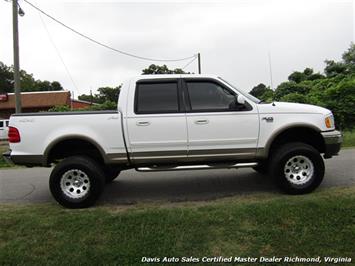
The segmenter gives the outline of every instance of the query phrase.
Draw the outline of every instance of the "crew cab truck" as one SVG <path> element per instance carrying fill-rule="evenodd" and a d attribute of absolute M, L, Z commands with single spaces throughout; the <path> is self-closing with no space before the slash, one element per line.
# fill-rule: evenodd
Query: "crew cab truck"
<path fill-rule="evenodd" d="M 3 155 L 17 165 L 49 167 L 55 165 L 49 180 L 50 191 L 56 200 L 65 207 L 74 208 L 81 208 L 93 205 L 104 189 L 104 184 L 115 179 L 121 171 L 134 168 L 138 171 L 153 171 L 253 167 L 256 171 L 272 176 L 278 186 L 287 193 L 294 194 L 308 193 L 318 187 L 324 177 L 324 158 L 330 158 L 339 152 L 342 140 L 341 132 L 335 130 L 334 120 L 331 111 L 317 106 L 282 102 L 264 103 L 249 94 L 237 89 L 221 78 L 213 75 L 143 75 L 131 79 L 122 86 L 118 102 L 118 110 L 112 111 L 74 112 L 52 113 L 54 112 L 16 114 L 11 116 L 8 136 L 11 150 Z"/>

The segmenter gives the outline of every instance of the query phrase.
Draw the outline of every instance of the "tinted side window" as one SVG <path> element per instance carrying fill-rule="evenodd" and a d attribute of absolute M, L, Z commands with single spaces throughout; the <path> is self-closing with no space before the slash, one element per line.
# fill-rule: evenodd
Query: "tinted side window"
<path fill-rule="evenodd" d="M 216 83 L 206 81 L 200 82 L 192 81 L 187 83 L 187 85 L 191 106 L 192 111 L 224 111 L 233 110 L 235 105 L 235 97 L 233 93 L 221 86 Z"/>
<path fill-rule="evenodd" d="M 10 126 L 9 125 L 9 121 L 6 121 L 6 127 Z"/>
<path fill-rule="evenodd" d="M 0 127 L 4 127 L 4 125 L 3 121 L 0 121 Z"/>
<path fill-rule="evenodd" d="M 178 88 L 176 82 L 169 82 L 165 83 L 138 83 L 136 93 L 136 101 L 135 112 L 139 114 L 164 113 L 175 113 L 179 112 L 178 93 Z"/>

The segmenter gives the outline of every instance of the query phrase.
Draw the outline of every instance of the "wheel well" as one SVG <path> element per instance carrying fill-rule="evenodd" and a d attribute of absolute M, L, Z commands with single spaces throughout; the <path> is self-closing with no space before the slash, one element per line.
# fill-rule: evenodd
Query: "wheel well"
<path fill-rule="evenodd" d="M 47 154 L 47 163 L 48 165 L 70 156 L 79 155 L 85 155 L 101 163 L 105 162 L 104 161 L 103 157 L 98 147 L 93 144 L 89 141 L 81 139 L 68 139 L 57 142 L 53 147 L 52 146 Z"/>
<path fill-rule="evenodd" d="M 269 154 L 270 154 L 278 147 L 286 143 L 293 142 L 302 142 L 314 147 L 317 150 L 321 153 L 325 153 L 325 145 L 324 140 L 322 136 L 319 132 L 314 129 L 306 127 L 296 127 L 294 128 L 290 128 L 283 131 L 276 136 L 272 142 L 272 143 L 269 149 Z"/>

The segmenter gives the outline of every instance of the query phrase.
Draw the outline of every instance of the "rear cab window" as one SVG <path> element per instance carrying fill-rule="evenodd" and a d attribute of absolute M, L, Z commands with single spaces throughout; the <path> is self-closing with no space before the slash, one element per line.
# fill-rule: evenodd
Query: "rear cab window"
<path fill-rule="evenodd" d="M 178 92 L 178 86 L 177 81 L 172 81 L 154 82 L 151 81 L 147 82 L 137 82 L 135 96 L 135 105 L 134 110 L 136 114 L 150 114 L 173 113 L 178 113 L 180 110 L 180 106 Z"/>

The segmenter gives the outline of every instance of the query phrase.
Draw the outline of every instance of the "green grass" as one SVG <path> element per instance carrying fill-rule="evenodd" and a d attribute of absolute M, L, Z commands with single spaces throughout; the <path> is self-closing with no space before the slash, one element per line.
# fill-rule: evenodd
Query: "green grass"
<path fill-rule="evenodd" d="M 345 131 L 343 132 L 344 136 L 343 134 L 344 137 L 342 146 L 345 147 L 354 147 L 355 145 L 355 131 Z"/>
<path fill-rule="evenodd" d="M 187 256 L 203 257 L 208 256 L 298 256 L 302 257 L 323 256 L 347 256 L 355 259 L 354 241 L 355 237 L 355 187 L 324 190 L 302 196 L 288 196 L 270 193 L 251 196 L 239 196 L 208 202 L 172 203 L 148 203 L 131 206 L 104 206 L 83 210 L 67 210 L 55 204 L 18 205 L 6 204 L 0 205 L 0 264 L 53 265 L 57 264 L 66 265 L 82 264 L 105 265 L 109 264 L 126 265 L 139 265 L 142 257 Z"/>

